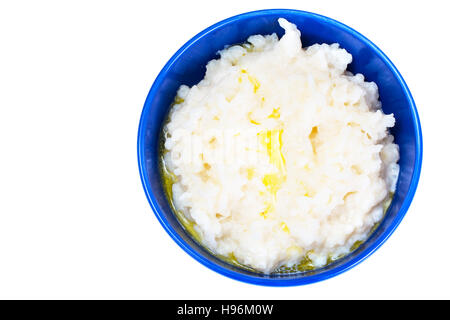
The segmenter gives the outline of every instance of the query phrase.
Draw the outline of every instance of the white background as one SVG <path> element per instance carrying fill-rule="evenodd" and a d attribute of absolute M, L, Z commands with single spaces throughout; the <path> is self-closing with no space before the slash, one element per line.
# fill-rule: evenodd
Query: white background
<path fill-rule="evenodd" d="M 449 19 L 443 1 L 272 1 L 197 1 L 0 1 L 0 298 L 82 299 L 348 299 L 449 298 L 449 235 L 450 231 L 448 172 L 450 116 Z M 405 78 L 417 103 L 424 136 L 424 159 L 421 180 L 411 208 L 395 233 L 375 254 L 354 269 L 326 281 L 301 287 L 273 288 L 255 286 L 228 279 L 202 266 L 179 248 L 161 227 L 148 205 L 138 174 L 136 144 L 138 123 L 144 100 L 157 74 L 176 50 L 194 35 L 215 22 L 243 12 L 274 7 L 306 10 L 329 16 L 354 28 L 376 43 L 392 60 Z"/>

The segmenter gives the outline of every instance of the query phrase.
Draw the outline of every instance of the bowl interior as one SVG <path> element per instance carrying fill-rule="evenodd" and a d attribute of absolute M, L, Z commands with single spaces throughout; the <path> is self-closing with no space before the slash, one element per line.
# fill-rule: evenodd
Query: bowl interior
<path fill-rule="evenodd" d="M 234 17 L 223 21 L 207 29 L 192 39 L 175 54 L 160 73 L 148 95 L 141 118 L 138 147 L 141 176 L 148 199 L 158 218 L 167 231 L 181 247 L 203 264 L 223 274 L 236 279 L 259 284 L 278 285 L 288 285 L 308 283 L 324 279 L 337 274 L 353 266 L 369 255 L 386 240 L 402 219 L 412 199 L 419 175 L 421 158 L 421 140 L 420 127 L 412 98 L 401 77 L 386 57 L 366 39 L 351 29 L 333 20 L 314 14 L 292 10 L 263 10 Z M 374 81 L 378 85 L 383 111 L 387 113 L 394 113 L 396 124 L 391 132 L 400 148 L 400 173 L 395 194 L 392 203 L 383 220 L 367 241 L 351 254 L 327 266 L 313 271 L 296 274 L 265 275 L 244 270 L 228 264 L 213 256 L 187 234 L 172 212 L 164 193 L 158 168 L 158 145 L 160 129 L 178 88 L 182 83 L 191 86 L 199 82 L 204 76 L 206 63 L 217 56 L 217 51 L 222 49 L 227 45 L 242 43 L 251 35 L 277 33 L 279 37 L 283 35 L 283 31 L 276 22 L 280 16 L 297 25 L 302 35 L 303 47 L 318 43 L 337 43 L 353 55 L 353 61 L 348 69 L 354 73 L 362 73 L 368 81 Z"/>

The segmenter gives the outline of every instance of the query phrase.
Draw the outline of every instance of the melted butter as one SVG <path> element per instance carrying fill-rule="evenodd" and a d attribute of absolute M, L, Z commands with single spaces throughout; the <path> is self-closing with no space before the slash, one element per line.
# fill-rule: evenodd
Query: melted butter
<path fill-rule="evenodd" d="M 160 167 L 161 165 L 162 176 L 163 188 L 167 195 L 168 195 L 169 199 L 173 199 L 173 194 L 172 190 L 173 184 L 177 182 L 179 180 L 178 179 L 175 174 L 174 174 L 168 169 L 162 156 L 161 155 Z"/>
<path fill-rule="evenodd" d="M 257 78 L 248 74 L 247 70 L 245 69 L 241 69 L 241 73 L 243 74 L 247 74 L 247 77 L 249 81 L 253 86 L 253 92 L 256 93 L 260 87 L 261 85 Z M 243 78 L 239 77 L 238 80 L 239 83 L 241 83 Z"/>
<path fill-rule="evenodd" d="M 295 273 L 309 271 L 314 270 L 315 268 L 312 261 L 309 256 L 309 255 L 314 252 L 312 250 L 307 252 L 306 253 L 303 258 L 299 263 L 289 267 L 287 266 L 282 266 L 275 270 L 274 273 L 285 274 Z M 299 249 L 298 248 L 299 252 L 300 252 L 304 251 L 300 248 Z M 291 249 L 290 247 L 288 250 Z"/>
<path fill-rule="evenodd" d="M 239 267 L 249 271 L 258 272 L 248 266 L 244 265 L 238 261 L 234 254 L 235 253 L 232 253 L 228 255 L 228 257 L 217 255 L 219 257 L 229 263 L 237 267 Z"/>
<path fill-rule="evenodd" d="M 250 111 L 247 115 L 247 117 L 251 123 L 256 125 L 260 125 L 261 123 L 251 118 L 253 117 L 251 117 L 252 113 Z"/>
<path fill-rule="evenodd" d="M 161 174 L 163 189 L 165 193 L 170 206 L 172 210 L 186 231 L 196 240 L 200 243 L 201 237 L 198 232 L 195 228 L 195 223 L 185 217 L 185 215 L 180 211 L 176 209 L 173 200 L 173 186 L 178 180 L 177 176 L 168 169 L 162 156 L 160 158 L 160 164 Z"/>
<path fill-rule="evenodd" d="M 274 210 L 276 199 L 276 194 L 286 179 L 286 172 L 285 159 L 282 153 L 282 129 L 277 129 L 273 130 L 269 130 L 261 132 L 258 135 L 259 142 L 264 148 L 269 158 L 269 162 L 276 168 L 276 172 L 264 175 L 262 181 L 270 195 L 270 201 L 266 203 L 267 207 L 261 214 L 264 218 L 267 218 L 268 214 Z"/>
<path fill-rule="evenodd" d="M 182 98 L 178 96 L 176 96 L 174 102 L 174 104 L 180 104 L 184 102 L 185 100 Z"/>
<path fill-rule="evenodd" d="M 389 208 L 393 198 L 394 193 L 390 192 L 387 200 L 384 202 L 383 207 L 383 213 L 385 214 Z"/>
<path fill-rule="evenodd" d="M 290 234 L 290 230 L 285 222 L 282 222 L 280 225 L 281 229 L 285 232 L 289 234 Z"/>
<path fill-rule="evenodd" d="M 278 172 L 267 174 L 263 178 L 263 183 L 271 194 L 275 195 L 280 188 L 282 184 L 286 179 L 286 172 L 285 159 L 281 151 L 282 147 L 282 137 L 283 129 L 278 129 L 274 130 L 269 130 L 262 132 L 258 134 L 260 144 L 264 147 L 269 157 L 269 162 L 274 165 Z"/>
<path fill-rule="evenodd" d="M 268 118 L 272 118 L 277 119 L 280 117 L 279 109 L 281 108 L 275 108 L 277 109 L 273 109 L 272 113 L 268 116 Z"/>
<path fill-rule="evenodd" d="M 253 178 L 255 174 L 255 169 L 251 167 L 252 168 L 247 168 L 246 171 L 247 175 L 247 179 L 249 180 L 253 179 Z"/>
<path fill-rule="evenodd" d="M 259 214 L 265 219 L 267 219 L 269 214 L 270 213 L 274 211 L 274 202 L 271 198 L 271 201 L 269 201 L 265 202 L 266 208 L 266 209 Z"/>
<path fill-rule="evenodd" d="M 258 89 L 259 89 L 261 85 L 259 81 L 254 77 L 250 75 L 248 75 L 248 79 L 253 86 L 253 90 L 255 94 L 256 93 Z"/>

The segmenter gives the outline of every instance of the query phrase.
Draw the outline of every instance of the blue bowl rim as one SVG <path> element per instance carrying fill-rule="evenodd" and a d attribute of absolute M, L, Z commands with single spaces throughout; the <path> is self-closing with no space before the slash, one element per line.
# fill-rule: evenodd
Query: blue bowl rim
<path fill-rule="evenodd" d="M 137 146 L 139 171 L 144 190 L 149 203 L 160 223 L 173 240 L 187 253 L 196 260 L 213 271 L 233 279 L 247 283 L 266 286 L 297 286 L 322 281 L 338 275 L 354 267 L 366 259 L 372 254 L 386 241 L 399 225 L 406 213 L 411 203 L 418 185 L 421 170 L 423 154 L 423 141 L 419 117 L 414 100 L 409 89 L 400 73 L 391 61 L 377 46 L 364 36 L 350 27 L 338 21 L 322 15 L 306 11 L 291 9 L 264 9 L 236 15 L 221 21 L 203 30 L 188 41 L 173 55 L 160 72 L 154 82 L 145 101 L 139 124 Z M 192 44 L 209 33 L 223 26 L 244 18 L 257 18 L 268 14 L 299 14 L 313 17 L 335 26 L 351 34 L 362 41 L 384 61 L 399 81 L 409 104 L 414 122 L 415 141 L 416 149 L 413 176 L 406 196 L 395 218 L 392 222 L 374 243 L 362 251 L 352 259 L 345 263 L 322 273 L 288 279 L 252 276 L 243 274 L 227 269 L 208 260 L 189 246 L 171 226 L 165 218 L 157 204 L 154 196 L 149 187 L 149 182 L 146 174 L 144 156 L 144 122 L 149 112 L 148 106 L 153 99 L 163 79 L 174 63 Z"/>

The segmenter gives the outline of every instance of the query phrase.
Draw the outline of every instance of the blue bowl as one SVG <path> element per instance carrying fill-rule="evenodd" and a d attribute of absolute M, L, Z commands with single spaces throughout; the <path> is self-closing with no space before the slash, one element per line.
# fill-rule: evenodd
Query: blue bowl
<path fill-rule="evenodd" d="M 422 139 L 419 119 L 413 98 L 404 80 L 387 56 L 369 40 L 348 26 L 324 16 L 302 11 L 282 9 L 274 9 L 251 12 L 232 17 L 216 24 L 199 33 L 178 50 L 164 67 L 156 79 L 146 99 L 140 121 L 138 135 L 138 158 L 140 174 L 144 189 L 149 202 L 158 219 L 167 232 L 180 247 L 202 264 L 215 271 L 231 278 L 253 284 L 273 286 L 285 286 L 300 285 L 320 281 L 337 275 L 353 267 L 365 259 L 384 243 L 400 223 L 412 201 L 419 180 L 422 158 Z M 324 267 L 312 271 L 294 274 L 267 275 L 248 271 L 226 263 L 208 252 L 188 234 L 178 221 L 171 209 L 163 190 L 158 164 L 158 145 L 161 127 L 179 86 L 183 84 L 191 86 L 197 83 L 204 77 L 206 63 L 217 56 L 217 52 L 227 45 L 242 43 L 250 36 L 256 34 L 269 34 L 276 32 L 280 37 L 284 34 L 277 22 L 278 17 L 283 17 L 298 26 L 302 34 L 303 47 L 318 43 L 337 43 L 353 55 L 353 61 L 348 70 L 354 73 L 362 73 L 368 81 L 373 81 L 378 85 L 383 111 L 388 114 L 393 112 L 397 123 L 391 131 L 400 149 L 400 171 L 396 192 L 390 207 L 380 225 L 360 247 L 348 255 Z"/>

